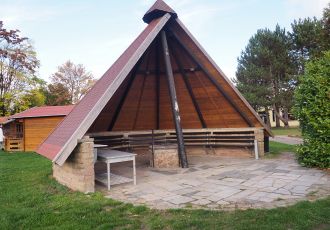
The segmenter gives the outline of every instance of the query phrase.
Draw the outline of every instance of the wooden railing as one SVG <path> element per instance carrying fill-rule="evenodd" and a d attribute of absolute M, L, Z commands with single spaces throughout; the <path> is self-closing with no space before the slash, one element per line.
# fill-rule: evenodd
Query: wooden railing
<path fill-rule="evenodd" d="M 24 151 L 24 143 L 23 138 L 5 138 L 5 151 Z"/>
<path fill-rule="evenodd" d="M 251 147 L 255 146 L 256 135 L 256 131 L 262 128 L 227 128 L 225 129 L 189 129 L 183 130 L 184 141 L 186 146 L 234 146 Z M 100 144 L 105 144 L 114 149 L 125 148 L 129 148 L 148 147 L 152 145 L 159 145 L 176 144 L 177 140 L 176 133 L 174 130 L 153 130 L 148 131 L 141 131 L 119 132 L 111 132 L 89 133 L 88 135 L 93 138 L 95 143 Z"/>

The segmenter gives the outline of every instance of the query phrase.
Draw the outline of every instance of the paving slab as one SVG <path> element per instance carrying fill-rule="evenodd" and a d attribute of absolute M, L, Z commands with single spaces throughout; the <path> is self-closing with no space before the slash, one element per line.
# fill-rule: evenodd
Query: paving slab
<path fill-rule="evenodd" d="M 215 209 L 231 210 L 232 209 L 265 208 L 280 207 L 291 205 L 301 200 L 312 200 L 330 195 L 330 172 L 306 168 L 299 165 L 293 156 L 287 154 L 283 157 L 272 159 L 262 159 L 258 160 L 245 158 L 221 157 L 212 155 L 194 156 L 189 157 L 190 169 L 165 169 L 159 170 L 141 165 L 137 168 L 137 184 L 135 187 L 130 183 L 113 186 L 109 192 L 102 185 L 96 188 L 103 192 L 106 197 L 135 204 L 143 204 L 155 209 L 184 208 L 192 205 L 192 208 Z M 124 167 L 116 169 L 116 172 L 121 172 L 125 175 L 131 176 L 131 171 Z"/>

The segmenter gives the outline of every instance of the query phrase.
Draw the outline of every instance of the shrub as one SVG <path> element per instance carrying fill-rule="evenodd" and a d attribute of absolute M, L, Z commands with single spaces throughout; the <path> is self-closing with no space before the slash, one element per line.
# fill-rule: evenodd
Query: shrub
<path fill-rule="evenodd" d="M 302 165 L 313 167 L 330 168 L 330 87 L 330 51 L 327 51 L 322 58 L 311 61 L 306 65 L 306 71 L 305 75 L 301 77 L 299 85 L 295 93 L 295 103 L 294 110 L 295 114 L 299 120 L 302 131 L 302 135 L 304 140 L 303 144 L 297 150 L 298 158 Z"/>

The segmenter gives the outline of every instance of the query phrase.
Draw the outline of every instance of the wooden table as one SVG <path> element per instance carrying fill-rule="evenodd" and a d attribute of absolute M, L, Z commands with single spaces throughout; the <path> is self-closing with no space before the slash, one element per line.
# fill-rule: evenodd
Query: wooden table
<path fill-rule="evenodd" d="M 110 164 L 113 163 L 132 161 L 133 163 L 133 182 L 135 186 L 136 184 L 136 167 L 135 158 L 136 154 L 120 151 L 108 149 L 98 149 L 97 160 L 103 162 L 107 164 L 106 182 L 108 189 L 109 190 L 110 190 L 111 184 L 111 176 L 116 180 L 113 184 L 117 184 L 124 183 L 132 181 L 132 179 L 113 174 L 110 173 Z M 95 179 L 100 182 L 105 183 L 104 173 L 100 175 L 96 175 Z"/>

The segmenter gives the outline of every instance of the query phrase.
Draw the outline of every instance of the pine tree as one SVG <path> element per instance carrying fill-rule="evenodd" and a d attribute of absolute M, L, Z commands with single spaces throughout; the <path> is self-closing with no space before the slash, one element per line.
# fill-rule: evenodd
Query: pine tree
<path fill-rule="evenodd" d="M 265 109 L 266 114 L 269 115 L 268 110 L 273 109 L 276 115 L 276 126 L 280 127 L 280 119 L 284 122 L 285 126 L 288 127 L 288 112 L 291 108 L 292 104 L 292 97 L 296 82 L 293 72 L 293 62 L 289 51 L 290 45 L 285 29 L 280 28 L 278 24 L 273 32 L 268 29 L 258 30 L 256 34 L 250 39 L 247 46 L 238 59 L 238 68 L 236 74 L 237 79 L 235 81 L 238 88 L 256 110 Z M 280 109 L 282 109 L 284 113 L 284 118 L 280 114 Z"/>

